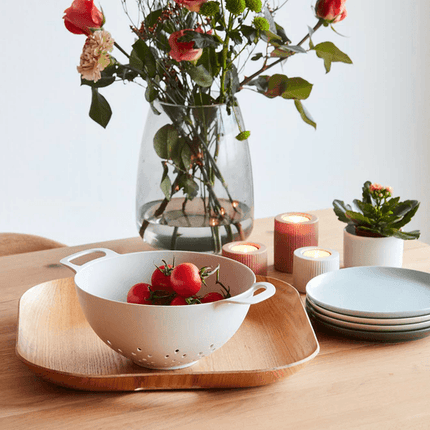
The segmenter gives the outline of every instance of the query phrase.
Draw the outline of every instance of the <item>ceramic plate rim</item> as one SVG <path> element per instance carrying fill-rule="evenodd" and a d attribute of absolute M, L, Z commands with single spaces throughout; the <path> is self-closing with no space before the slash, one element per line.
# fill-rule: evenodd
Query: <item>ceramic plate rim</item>
<path fill-rule="evenodd" d="M 321 306 L 316 303 L 308 296 L 306 296 L 306 301 L 310 303 L 312 309 L 314 309 L 319 313 L 327 315 L 327 316 L 348 322 L 359 323 L 374 325 L 405 325 L 426 322 L 430 323 L 430 314 L 421 316 L 414 317 L 396 318 L 379 318 L 361 317 L 349 315 L 329 310 Z"/>
<path fill-rule="evenodd" d="M 336 326 L 353 330 L 376 332 L 404 332 L 429 328 L 430 330 L 430 321 L 421 323 L 414 324 L 392 325 L 375 325 L 356 323 L 351 322 L 347 321 L 343 321 L 335 318 L 329 317 L 316 311 L 311 307 L 307 304 L 307 309 L 314 313 L 315 318 Z"/>
<path fill-rule="evenodd" d="M 403 281 L 409 277 L 409 281 L 416 279 L 425 277 L 428 284 L 429 296 L 430 298 L 430 273 L 410 269 L 378 266 L 359 266 L 361 267 L 343 268 L 343 269 L 322 274 L 315 277 L 309 281 L 306 287 L 306 293 L 311 298 L 313 302 L 325 308 L 335 312 L 352 316 L 384 318 L 393 318 L 416 317 L 430 314 L 430 305 L 425 308 L 394 311 L 383 311 L 359 309 L 349 305 L 342 307 L 335 304 L 324 302 L 324 298 L 321 299 L 321 284 L 324 289 L 329 281 L 333 284 L 333 279 L 341 280 L 349 276 L 355 276 L 355 282 L 360 274 L 364 272 L 365 280 L 369 280 L 369 276 L 376 276 L 380 279 L 387 276 L 387 273 L 396 274 Z M 314 296 L 314 291 L 318 287 L 320 288 L 319 293 L 320 298 Z"/>

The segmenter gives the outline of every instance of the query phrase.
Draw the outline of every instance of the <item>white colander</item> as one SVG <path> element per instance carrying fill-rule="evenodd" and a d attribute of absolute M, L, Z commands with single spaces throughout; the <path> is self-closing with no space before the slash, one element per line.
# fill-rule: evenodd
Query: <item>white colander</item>
<path fill-rule="evenodd" d="M 156 369 L 177 369 L 189 366 L 218 349 L 232 337 L 242 324 L 251 304 L 255 304 L 267 299 L 275 293 L 275 286 L 266 282 L 257 282 L 254 273 L 246 266 L 236 261 L 217 255 L 183 251 L 150 251 L 125 254 L 118 254 L 110 249 L 96 248 L 76 253 L 61 260 L 62 264 L 71 268 L 76 272 L 75 281 L 78 298 L 86 318 L 92 328 L 101 339 L 114 350 L 141 366 Z M 220 281 L 230 288 L 231 297 L 217 302 L 183 306 L 158 306 L 131 304 L 126 302 L 127 291 L 138 282 L 149 282 L 156 265 L 162 265 L 163 260 L 169 264 L 176 263 L 191 262 L 199 267 L 208 266 L 215 267 L 220 265 Z M 79 257 L 96 252 L 103 252 L 104 256 L 79 266 L 71 262 Z M 199 295 L 211 291 L 221 291 L 220 285 L 215 285 L 215 276 L 210 276 L 207 280 L 208 287 L 203 285 Z M 265 290 L 254 295 L 260 289 Z"/>

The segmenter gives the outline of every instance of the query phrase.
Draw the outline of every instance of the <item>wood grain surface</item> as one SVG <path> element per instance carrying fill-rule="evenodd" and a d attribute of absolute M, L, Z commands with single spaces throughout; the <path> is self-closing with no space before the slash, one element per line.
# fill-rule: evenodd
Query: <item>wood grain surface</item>
<path fill-rule="evenodd" d="M 95 334 L 86 320 L 78 301 L 73 278 L 44 282 L 30 289 L 21 297 L 19 305 L 18 336 L 16 349 L 18 357 L 35 373 L 50 381 L 67 387 L 92 391 L 131 391 L 165 389 L 229 388 L 259 386 L 269 384 L 296 373 L 318 354 L 319 346 L 297 291 L 284 281 L 260 276 L 257 281 L 271 282 L 277 289 L 275 296 L 261 303 L 251 306 L 244 322 L 238 331 L 228 343 L 194 365 L 181 370 L 167 371 L 155 371 L 138 366 L 109 347 Z"/>
<path fill-rule="evenodd" d="M 319 329 L 315 330 L 321 348 L 320 353 L 296 374 L 272 384 L 249 388 L 206 390 L 167 390 L 124 393 L 113 392 L 109 393 L 86 392 L 60 387 L 36 376 L 15 354 L 19 298 L 32 287 L 47 281 L 71 277 L 73 272 L 59 264 L 59 260 L 80 250 L 100 246 L 124 253 L 149 249 L 139 237 L 36 252 L 0 258 L 0 391 L 0 429 L 149 429 L 153 430 L 188 429 L 321 429 L 339 430 L 352 429 L 430 429 L 430 338 L 394 344 L 350 340 Z M 345 224 L 339 223 L 331 210 L 310 212 L 318 215 L 320 222 L 320 245 L 335 249 L 342 253 L 342 230 Z M 292 283 L 292 276 L 273 270 L 273 218 L 257 220 L 250 239 L 268 246 L 268 275 Z M 430 272 L 430 246 L 418 241 L 406 241 L 403 267 Z"/>

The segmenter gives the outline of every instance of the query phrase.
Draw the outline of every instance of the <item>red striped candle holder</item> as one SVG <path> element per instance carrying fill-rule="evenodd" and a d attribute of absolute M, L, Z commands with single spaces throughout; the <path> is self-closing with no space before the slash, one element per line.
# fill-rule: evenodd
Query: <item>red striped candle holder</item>
<path fill-rule="evenodd" d="M 274 261 L 275 269 L 282 272 L 293 273 L 293 254 L 296 249 L 307 246 L 318 246 L 318 217 L 310 214 L 295 212 L 291 212 L 278 215 L 275 217 L 274 238 Z"/>
<path fill-rule="evenodd" d="M 232 242 L 225 244 L 222 248 L 222 255 L 242 263 L 249 267 L 257 275 L 267 276 L 267 247 L 260 243 L 239 241 L 237 242 Z"/>

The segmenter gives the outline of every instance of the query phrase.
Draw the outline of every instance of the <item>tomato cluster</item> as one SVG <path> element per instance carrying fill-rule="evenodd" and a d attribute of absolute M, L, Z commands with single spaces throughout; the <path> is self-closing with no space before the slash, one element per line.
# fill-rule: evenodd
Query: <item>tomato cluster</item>
<path fill-rule="evenodd" d="M 128 292 L 127 297 L 127 303 L 158 305 L 183 305 L 215 302 L 231 296 L 228 289 L 219 281 L 219 266 L 213 270 L 209 267 L 202 267 L 200 270 L 194 263 L 182 263 L 176 266 L 168 264 L 163 260 L 164 265 L 157 266 L 152 274 L 150 284 L 141 282 L 132 286 Z M 197 295 L 201 288 L 202 284 L 205 284 L 205 278 L 216 273 L 216 283 L 222 287 L 223 293 L 217 292 L 210 292 L 201 297 Z"/>

